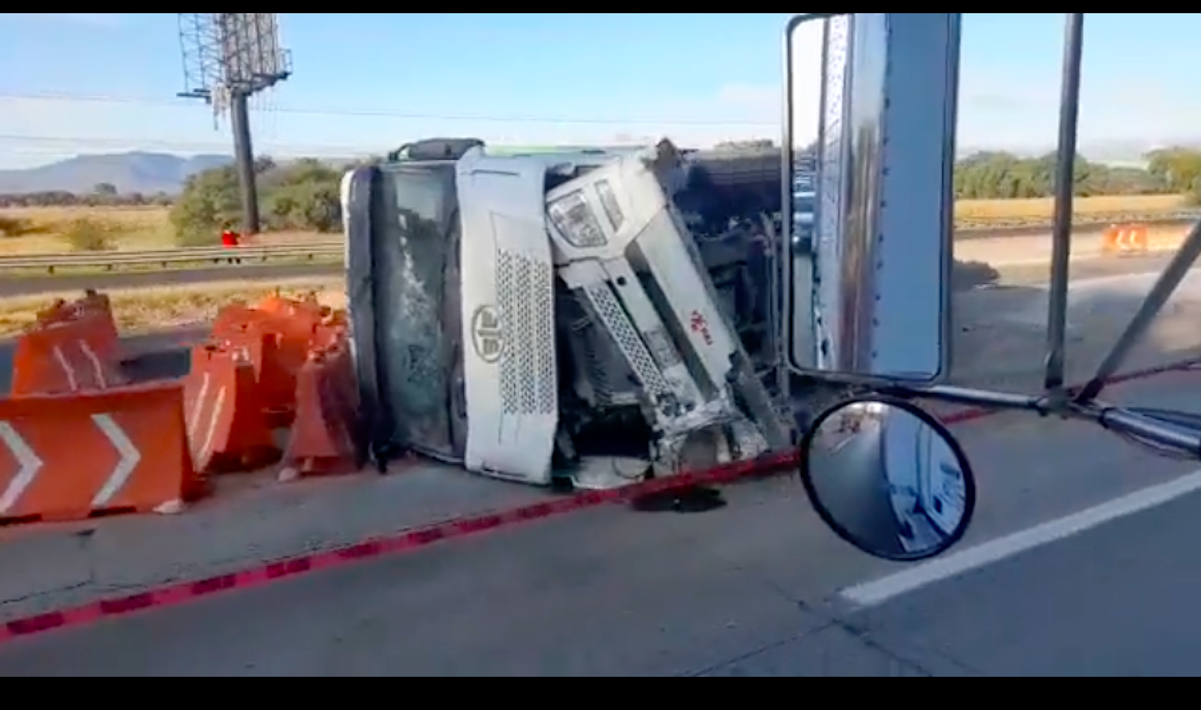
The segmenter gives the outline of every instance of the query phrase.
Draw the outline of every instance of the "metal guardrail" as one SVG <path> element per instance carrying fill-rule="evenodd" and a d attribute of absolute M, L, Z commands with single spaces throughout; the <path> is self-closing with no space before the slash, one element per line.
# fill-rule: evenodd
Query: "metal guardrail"
<path fill-rule="evenodd" d="M 215 264 L 232 264 L 286 259 L 301 260 L 344 255 L 343 242 L 320 242 L 301 245 L 243 246 L 231 248 L 216 247 L 183 248 L 162 250 L 16 255 L 0 255 L 0 270 L 31 269 L 45 269 L 52 273 L 57 268 L 91 268 L 109 270 L 124 266 L 169 266 L 174 264 L 211 262 Z"/>
<path fill-rule="evenodd" d="M 295 260 L 341 257 L 345 249 L 343 241 L 328 241 L 294 245 L 249 245 L 230 248 L 218 246 L 154 250 L 12 255 L 0 255 L 0 271 L 27 269 L 43 269 L 52 274 L 58 268 L 93 269 L 110 271 L 121 267 L 158 265 L 164 267 L 178 264 L 201 263 L 236 266 L 240 264 L 288 259 Z M 957 239 L 974 239 L 1046 233 L 1050 226 L 1036 226 L 1000 225 L 996 227 L 974 226 L 956 230 Z M 1196 213 L 1183 212 L 1143 221 L 1149 224 L 1184 224 L 1197 217 Z M 1085 222 L 1075 225 L 1079 231 L 1101 230 L 1107 222 Z"/>

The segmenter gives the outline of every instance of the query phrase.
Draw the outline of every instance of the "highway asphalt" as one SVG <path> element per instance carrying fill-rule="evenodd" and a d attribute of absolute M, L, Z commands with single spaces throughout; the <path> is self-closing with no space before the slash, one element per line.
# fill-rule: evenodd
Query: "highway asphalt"
<path fill-rule="evenodd" d="M 1173 254 L 1169 252 L 1140 256 L 1092 258 L 1073 261 L 1070 268 L 1070 276 L 1072 280 L 1084 280 L 1135 274 L 1158 273 L 1166 266 Z M 999 267 L 1003 274 L 1003 280 L 1006 285 L 1040 285 L 1048 283 L 1050 264 L 1024 264 Z"/>
<path fill-rule="evenodd" d="M 0 647 L 1 676 L 424 676 L 530 675 L 559 676 L 760 675 L 764 676 L 1201 675 L 1201 621 L 1194 612 L 1201 576 L 1193 548 L 1201 532 L 1201 483 L 1188 475 L 1198 464 L 1155 457 L 1088 425 L 1006 416 L 957 428 L 980 477 L 980 511 L 958 558 L 976 558 L 951 569 L 892 565 L 872 560 L 833 538 L 813 515 L 793 480 L 781 479 L 727 488 L 724 508 L 697 514 L 648 514 L 613 506 L 517 528 L 190 604 L 26 639 Z M 1180 373 L 1130 385 L 1117 394 L 1143 405 L 1195 406 L 1201 373 Z M 1064 517 L 1148 495 L 1139 491 L 1173 483 L 1187 485 L 1141 513 L 1094 514 L 1083 524 Z M 861 605 L 863 585 L 895 589 L 896 574 L 925 576 L 915 589 Z M 1011 551 L 990 563 L 975 551 L 999 541 Z"/>

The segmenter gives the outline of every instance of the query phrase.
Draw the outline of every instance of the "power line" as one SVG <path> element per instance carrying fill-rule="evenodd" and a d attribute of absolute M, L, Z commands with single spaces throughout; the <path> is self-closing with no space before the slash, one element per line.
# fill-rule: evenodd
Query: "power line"
<path fill-rule="evenodd" d="M 537 123 L 567 125 L 623 125 L 719 127 L 728 126 L 756 126 L 778 128 L 778 123 L 765 121 L 739 121 L 723 120 L 717 121 L 638 118 L 622 119 L 599 118 L 595 119 L 583 119 L 543 116 L 448 114 L 414 113 L 364 109 L 330 109 L 280 106 L 269 108 L 270 113 L 319 116 L 371 118 L 388 118 L 409 120 L 476 121 L 511 123 Z M 144 97 L 40 93 L 2 93 L 0 100 L 17 100 L 80 103 L 133 104 L 131 105 L 195 108 L 195 102 Z"/>
<path fill-rule="evenodd" d="M 71 137 L 13 134 L 0 134 L 0 142 L 31 143 L 46 144 L 46 151 L 17 149 L 27 153 L 46 152 L 60 152 L 64 149 L 84 147 L 98 147 L 125 148 L 135 144 L 138 150 L 154 149 L 193 152 L 212 152 L 223 153 L 228 152 L 228 145 L 224 142 L 182 141 L 135 138 L 88 137 Z M 349 157 L 370 153 L 371 149 L 361 147 L 308 144 L 275 144 L 270 141 L 264 141 L 264 149 L 293 153 L 338 155 L 340 157 Z"/>

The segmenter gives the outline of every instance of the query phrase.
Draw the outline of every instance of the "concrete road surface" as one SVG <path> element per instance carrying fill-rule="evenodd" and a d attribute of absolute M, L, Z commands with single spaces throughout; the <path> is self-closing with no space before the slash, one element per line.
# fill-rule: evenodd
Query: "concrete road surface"
<path fill-rule="evenodd" d="M 991 238 L 956 239 L 954 245 L 955 258 L 986 262 L 997 266 L 1026 263 L 1033 264 L 1050 264 L 1052 241 L 1049 232 L 1019 235 L 1008 235 Z M 1079 228 L 1073 231 L 1072 256 L 1078 259 L 1105 258 L 1122 258 L 1114 255 L 1102 256 L 1103 229 Z M 1152 225 L 1148 230 L 1149 248 L 1154 251 L 1177 248 L 1182 240 L 1190 224 Z"/>
<path fill-rule="evenodd" d="M 944 562 L 905 567 L 876 562 L 833 538 L 812 514 L 793 481 L 779 480 L 726 488 L 727 507 L 700 514 L 645 514 L 612 507 L 433 547 L 411 556 L 388 558 L 177 607 L 27 639 L 0 647 L 0 676 L 421 675 L 656 675 L 879 676 L 1201 674 L 1201 620 L 1194 611 L 1201 575 L 1194 548 L 1201 532 L 1201 479 L 1189 474 L 1198 464 L 1151 456 L 1093 427 L 1006 416 L 958 429 L 980 475 L 981 509 L 967 541 Z M 1127 387 L 1116 394 L 1137 404 L 1198 407 L 1201 373 L 1181 373 Z"/>

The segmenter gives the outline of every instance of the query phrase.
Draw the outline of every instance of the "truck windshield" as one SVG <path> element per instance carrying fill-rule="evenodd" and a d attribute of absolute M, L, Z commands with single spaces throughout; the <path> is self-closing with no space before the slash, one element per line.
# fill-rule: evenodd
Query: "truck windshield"
<path fill-rule="evenodd" d="M 453 334 L 458 333 L 457 262 L 458 223 L 453 164 L 382 165 L 382 189 L 378 190 L 373 223 L 375 295 L 381 388 L 399 444 L 439 458 L 456 459 L 459 451 L 448 405 L 455 353 Z"/>

